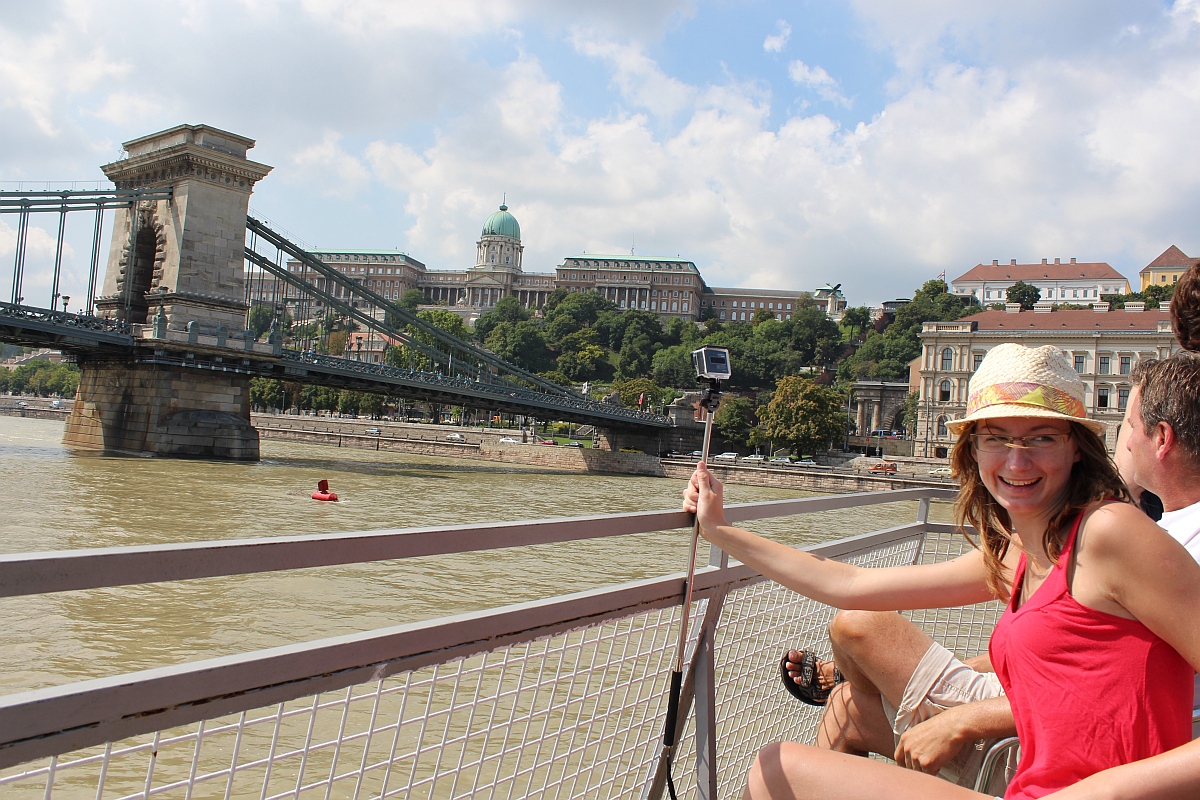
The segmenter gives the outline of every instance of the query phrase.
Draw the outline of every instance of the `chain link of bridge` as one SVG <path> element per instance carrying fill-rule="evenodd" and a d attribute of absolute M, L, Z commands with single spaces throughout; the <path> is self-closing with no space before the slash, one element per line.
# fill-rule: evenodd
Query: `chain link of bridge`
<path fill-rule="evenodd" d="M 125 143 L 127 157 L 103 167 L 116 190 L 0 192 L 0 219 L 15 219 L 16 240 L 9 299 L 0 303 L 0 342 L 64 350 L 82 370 L 76 402 L 63 439 L 72 449 L 206 458 L 257 459 L 259 438 L 250 423 L 250 379 L 259 378 L 381 394 L 400 399 L 552 421 L 590 424 L 644 445 L 673 424 L 668 417 L 597 402 L 506 361 L 469 340 L 457 337 L 328 265 L 248 213 L 250 192 L 271 169 L 245 157 L 254 141 L 207 126 L 184 125 Z M 382 344 L 386 358 L 369 363 L 345 344 L 349 333 Z M 100 257 L 107 247 L 107 264 L 101 280 Z"/>

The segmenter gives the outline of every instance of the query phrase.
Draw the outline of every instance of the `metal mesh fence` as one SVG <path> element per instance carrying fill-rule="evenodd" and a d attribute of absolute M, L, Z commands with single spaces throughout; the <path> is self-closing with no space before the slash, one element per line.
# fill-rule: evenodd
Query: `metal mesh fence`
<path fill-rule="evenodd" d="M 283 798 L 634 798 L 641 797 L 658 754 L 679 610 L 673 608 L 651 611 L 322 694 L 76 752 L 0 773 L 0 796 L 7 798 L 256 798 L 264 800 Z M 766 581 L 736 589 L 725 598 L 716 635 L 716 703 L 719 797 L 737 796 L 757 750 L 775 740 L 813 741 L 819 711 L 797 703 L 779 687 L 778 661 L 784 647 L 801 645 L 828 654 L 826 626 L 835 611 Z M 964 656 L 983 648 L 994 613 L 983 607 L 914 615 L 927 630 Z M 911 538 L 846 557 L 856 564 L 881 567 L 953 557 L 966 544 L 949 536 L 931 536 L 923 545 Z M 691 720 L 677 748 L 675 775 L 682 796 L 695 795 L 695 731 Z M 692 619 L 704 619 L 704 601 L 699 602 Z"/>

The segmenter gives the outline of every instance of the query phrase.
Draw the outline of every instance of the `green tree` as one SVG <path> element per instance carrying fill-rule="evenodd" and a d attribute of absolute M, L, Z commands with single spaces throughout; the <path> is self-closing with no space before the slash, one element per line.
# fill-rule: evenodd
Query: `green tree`
<path fill-rule="evenodd" d="M 503 321 L 494 326 L 484 344 L 499 357 L 531 371 L 538 372 L 547 368 L 550 364 L 550 356 L 543 336 L 537 325 L 529 320 L 517 322 Z"/>
<path fill-rule="evenodd" d="M 424 292 L 419 289 L 408 289 L 402 295 L 398 305 L 403 308 L 415 312 L 418 306 L 425 303 L 425 299 Z"/>
<path fill-rule="evenodd" d="M 763 412 L 763 433 L 776 444 L 785 443 L 798 455 L 811 454 L 830 447 L 833 442 L 839 441 L 846 431 L 846 414 L 843 406 L 844 398 L 838 393 L 801 376 L 787 376 L 780 380 L 775 391 Z"/>
<path fill-rule="evenodd" d="M 655 351 L 654 344 L 648 335 L 642 333 L 631 336 L 627 335 L 619 354 L 618 374 L 621 378 L 628 379 L 647 376 L 651 373 L 653 365 L 653 358 Z"/>
<path fill-rule="evenodd" d="M 338 398 L 337 409 L 339 413 L 350 415 L 358 415 L 362 397 L 361 393 L 346 390 L 342 390 Z"/>
<path fill-rule="evenodd" d="M 751 324 L 756 326 L 762 322 L 776 319 L 776 315 L 772 310 L 759 307 L 752 316 Z"/>
<path fill-rule="evenodd" d="M 748 445 L 751 432 L 755 425 L 756 403 L 749 398 L 731 394 L 724 394 L 713 418 L 714 427 L 727 442 L 740 446 Z"/>
<path fill-rule="evenodd" d="M 474 324 L 474 332 L 477 339 L 481 342 L 486 342 L 497 325 L 504 323 L 517 323 L 531 319 L 531 311 L 522 307 L 517 299 L 513 297 L 504 297 L 499 300 L 491 310 L 481 314 Z"/>
<path fill-rule="evenodd" d="M 364 393 L 360 395 L 359 408 L 359 413 L 366 415 L 372 418 L 377 418 L 383 410 L 385 399 L 383 395 L 372 393 Z"/>
<path fill-rule="evenodd" d="M 916 427 L 919 408 L 919 392 L 911 392 L 907 395 L 902 408 L 902 413 L 901 417 L 903 425 L 907 435 L 911 438 L 915 436 Z"/>
<path fill-rule="evenodd" d="M 647 410 L 654 404 L 662 400 L 667 392 L 647 377 L 614 381 L 613 388 L 620 396 L 622 404 L 627 408 L 637 409 L 639 398 L 643 399 L 642 409 Z"/>
<path fill-rule="evenodd" d="M 847 308 L 844 313 L 840 324 L 842 328 L 846 329 L 852 338 L 856 338 L 861 335 L 867 326 L 870 325 L 870 310 L 865 306 Z"/>
<path fill-rule="evenodd" d="M 287 395 L 283 383 L 275 379 L 261 378 L 251 378 L 249 390 L 250 401 L 253 408 L 264 409 L 285 408 L 287 403 Z"/>
<path fill-rule="evenodd" d="M 557 359 L 558 371 L 566 377 L 568 381 L 580 382 L 594 379 L 599 375 L 600 365 L 604 362 L 605 352 L 602 348 L 594 344 L 585 344 L 581 347 L 563 352 Z"/>
<path fill-rule="evenodd" d="M 682 389 L 692 389 L 696 387 L 695 373 L 689 348 L 683 344 L 664 348 L 655 353 L 652 362 L 653 377 L 655 382 L 663 386 L 669 386 Z"/>
<path fill-rule="evenodd" d="M 1019 303 L 1023 310 L 1033 310 L 1035 304 L 1040 301 L 1041 297 L 1040 289 L 1031 284 L 1019 280 L 1006 290 L 1006 298 L 1008 303 Z"/>

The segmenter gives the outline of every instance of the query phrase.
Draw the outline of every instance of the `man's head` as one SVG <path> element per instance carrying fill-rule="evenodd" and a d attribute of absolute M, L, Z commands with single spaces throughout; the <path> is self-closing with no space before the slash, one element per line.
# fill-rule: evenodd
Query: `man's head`
<path fill-rule="evenodd" d="M 1199 500 L 1200 479 L 1200 357 L 1181 351 L 1167 359 L 1142 359 L 1136 366 L 1131 377 L 1133 384 L 1127 407 L 1126 422 L 1129 426 L 1123 444 L 1128 449 L 1135 482 L 1158 494 L 1168 511 L 1181 508 Z"/>

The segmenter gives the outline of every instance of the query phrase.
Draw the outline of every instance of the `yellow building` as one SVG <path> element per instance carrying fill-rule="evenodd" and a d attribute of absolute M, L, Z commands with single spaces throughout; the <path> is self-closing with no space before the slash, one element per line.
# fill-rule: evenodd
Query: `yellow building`
<path fill-rule="evenodd" d="M 1177 282 L 1182 274 L 1200 261 L 1199 259 L 1186 256 L 1177 246 L 1173 245 L 1140 271 L 1141 284 L 1139 291 L 1144 291 L 1149 285 L 1171 285 Z"/>

